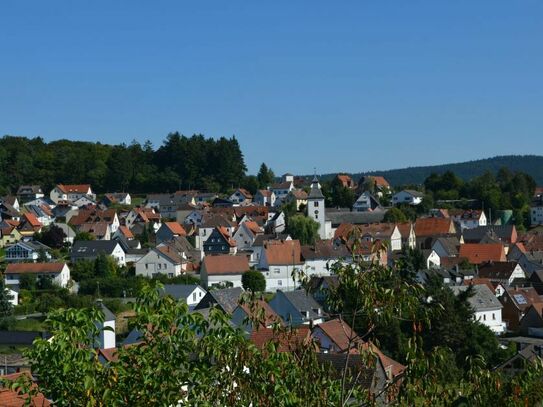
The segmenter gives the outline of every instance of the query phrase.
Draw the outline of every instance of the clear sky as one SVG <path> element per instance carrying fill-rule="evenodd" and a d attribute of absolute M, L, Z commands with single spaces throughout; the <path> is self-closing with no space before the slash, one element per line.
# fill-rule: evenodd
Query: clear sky
<path fill-rule="evenodd" d="M 62 138 L 118 143 L 150 139 L 157 148 L 169 131 L 215 137 L 237 135 L 252 174 L 263 160 L 279 174 L 288 171 L 298 173 L 354 171 L 454 162 L 505 154 L 543 154 L 543 0 L 452 0 L 258 1 L 254 0 L 186 1 L 59 1 L 4 1 L 0 6 L 0 134 L 43 136 L 47 141 Z"/>

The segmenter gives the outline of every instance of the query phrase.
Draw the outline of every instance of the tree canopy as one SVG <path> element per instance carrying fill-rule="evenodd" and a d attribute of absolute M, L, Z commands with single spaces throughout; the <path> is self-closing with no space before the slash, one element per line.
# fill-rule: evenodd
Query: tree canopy
<path fill-rule="evenodd" d="M 181 188 L 224 191 L 237 186 L 243 181 L 246 169 L 243 155 L 236 137 L 213 139 L 198 135 L 187 137 L 175 132 L 168 135 L 161 146 L 155 150 L 150 142 L 142 144 L 134 141 L 129 145 L 111 145 L 78 141 L 60 140 L 47 143 L 40 137 L 32 138 L 5 136 L 0 139 L 0 194 L 15 193 L 21 184 L 37 184 L 49 190 L 57 183 L 73 184 L 90 183 L 96 192 L 119 191 L 129 191 L 133 193 L 143 193 L 165 191 L 173 191 Z"/>

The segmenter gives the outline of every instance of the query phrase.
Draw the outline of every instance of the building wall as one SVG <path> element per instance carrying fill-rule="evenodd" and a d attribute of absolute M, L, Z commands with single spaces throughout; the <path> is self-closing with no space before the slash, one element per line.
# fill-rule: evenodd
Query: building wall
<path fill-rule="evenodd" d="M 501 309 L 496 309 L 494 310 L 482 311 L 478 311 L 474 313 L 474 319 L 479 322 L 491 329 L 494 333 L 499 334 L 503 333 L 505 330 L 505 325 L 502 320 L 502 313 Z"/>
<path fill-rule="evenodd" d="M 172 277 L 181 275 L 181 265 L 174 264 L 163 256 L 159 254 L 155 250 L 151 250 L 135 264 L 135 274 L 148 277 L 152 277 L 157 274 L 164 274 Z"/>

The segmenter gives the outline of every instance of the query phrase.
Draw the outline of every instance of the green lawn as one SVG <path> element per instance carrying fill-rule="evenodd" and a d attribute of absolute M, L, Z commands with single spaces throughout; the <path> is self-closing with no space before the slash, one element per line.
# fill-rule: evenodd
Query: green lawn
<path fill-rule="evenodd" d="M 46 331 L 46 327 L 44 321 L 32 318 L 21 320 L 16 320 L 11 329 L 15 331 L 39 331 L 41 332 Z"/>

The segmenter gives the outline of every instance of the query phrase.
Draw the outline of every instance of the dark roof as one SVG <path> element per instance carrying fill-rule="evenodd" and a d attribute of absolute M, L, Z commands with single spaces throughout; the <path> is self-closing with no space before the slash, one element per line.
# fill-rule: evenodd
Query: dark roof
<path fill-rule="evenodd" d="M 233 288 L 228 288 L 209 291 L 195 308 L 196 310 L 204 308 L 209 308 L 209 306 L 214 304 L 218 305 L 221 309 L 227 313 L 231 314 L 235 309 L 238 305 L 240 297 L 242 293 L 242 289 L 239 287 L 235 287 Z"/>
<path fill-rule="evenodd" d="M 358 354 L 334 353 L 318 353 L 317 358 L 320 363 L 330 368 L 335 372 L 337 372 L 337 377 L 341 378 L 348 357 L 348 364 L 347 387 L 360 386 L 364 389 L 373 389 L 373 384 L 376 373 L 377 362 L 370 367 L 367 366 L 362 356 Z M 356 378 L 356 384 L 352 380 Z"/>
<path fill-rule="evenodd" d="M 288 292 L 279 291 L 277 292 L 281 292 L 296 309 L 301 312 L 303 311 L 308 312 L 308 319 L 312 319 L 317 318 L 323 316 L 314 311 L 322 308 L 315 300 L 315 299 L 304 290 L 295 290 L 293 291 L 286 291 Z"/>
<path fill-rule="evenodd" d="M 479 269 L 478 276 L 483 278 L 496 279 L 509 279 L 515 268 L 517 267 L 518 263 L 514 262 L 487 262 L 479 265 Z"/>
<path fill-rule="evenodd" d="M 504 308 L 500 302 L 493 293 L 488 286 L 484 284 L 468 286 L 465 285 L 461 286 L 454 286 L 450 287 L 456 296 L 462 292 L 467 291 L 469 287 L 473 287 L 474 295 L 468 298 L 468 301 L 473 309 L 473 310 L 477 312 L 482 311 L 499 309 Z"/>
<path fill-rule="evenodd" d="M 98 304 L 98 306 L 103 313 L 105 318 L 104 321 L 115 321 L 116 318 L 114 314 L 105 306 L 101 300 L 97 300 Z"/>
<path fill-rule="evenodd" d="M 450 237 L 440 237 L 435 240 L 434 244 L 438 242 L 442 245 L 450 257 L 451 256 L 457 256 L 459 251 L 460 242 L 458 238 L 454 236 Z"/>
<path fill-rule="evenodd" d="M 82 257 L 97 256 L 100 254 L 111 254 L 119 243 L 118 241 L 114 240 L 96 240 L 92 241 L 76 241 L 73 246 L 71 250 L 71 257 Z"/>
<path fill-rule="evenodd" d="M 328 260 L 333 259 L 346 258 L 350 257 L 350 253 L 347 247 L 342 243 L 338 240 L 329 239 L 323 240 L 316 241 L 314 245 L 301 246 L 302 256 L 305 260 L 325 259 Z"/>
<path fill-rule="evenodd" d="M 182 299 L 186 299 L 195 289 L 200 286 L 196 284 L 185 285 L 181 284 L 165 284 L 163 290 L 165 295 L 169 295 L 173 297 L 173 298 L 177 300 Z"/>
<path fill-rule="evenodd" d="M 485 238 L 485 236 L 495 236 L 502 240 L 509 241 L 515 227 L 514 225 L 489 225 L 487 226 L 480 226 L 475 228 L 469 229 L 464 229 L 462 232 L 465 242 L 479 242 Z"/>
<path fill-rule="evenodd" d="M 326 220 L 331 222 L 332 226 L 337 225 L 344 223 L 359 224 L 366 224 L 377 223 L 381 222 L 384 218 L 386 211 L 370 211 L 366 212 L 336 211 L 326 209 Z"/>

